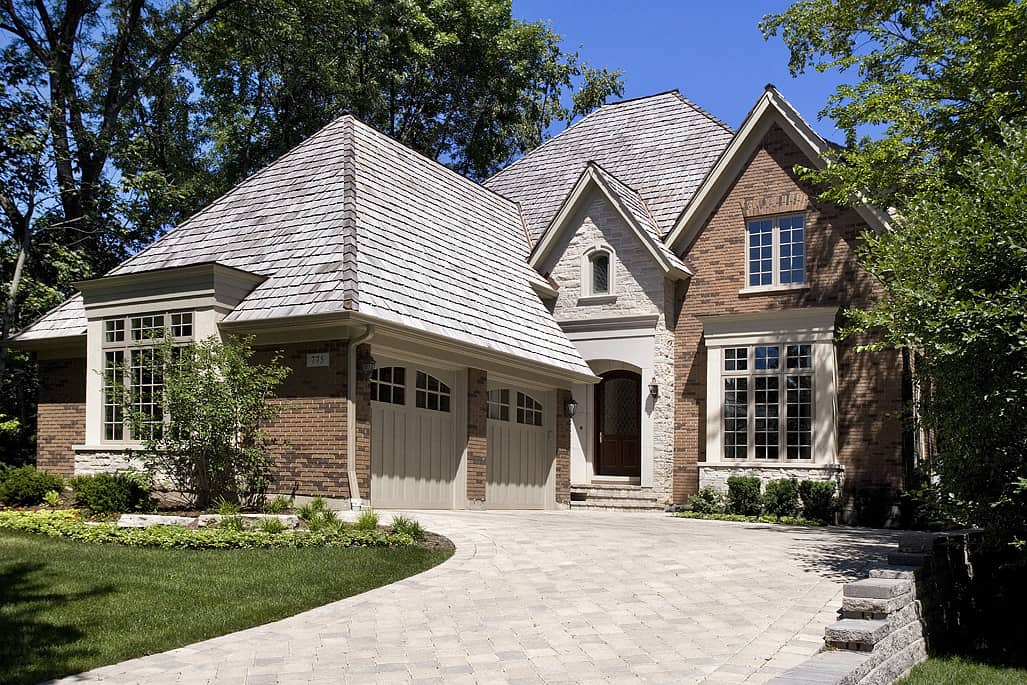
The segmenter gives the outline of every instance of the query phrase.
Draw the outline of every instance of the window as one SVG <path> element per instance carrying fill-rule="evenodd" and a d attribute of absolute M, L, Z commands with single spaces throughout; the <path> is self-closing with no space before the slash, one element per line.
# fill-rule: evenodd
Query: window
<path fill-rule="evenodd" d="M 723 352 L 723 419 L 723 455 L 725 459 L 780 460 L 782 453 L 788 460 L 812 460 L 813 411 L 814 409 L 812 344 L 763 345 L 725 348 Z"/>
<path fill-rule="evenodd" d="M 591 293 L 595 295 L 610 294 L 610 255 L 606 252 L 598 252 L 590 257 L 591 271 Z"/>
<path fill-rule="evenodd" d="M 104 320 L 102 346 L 104 355 L 102 433 L 102 440 L 116 442 L 145 439 L 153 436 L 163 423 L 162 397 L 163 385 L 161 374 L 154 372 L 155 344 L 168 338 L 183 344 L 193 339 L 193 312 L 175 312 L 171 313 L 152 313 Z M 142 425 L 133 429 L 132 415 L 142 417 Z M 126 399 L 131 415 L 126 415 L 125 409 Z"/>
<path fill-rule="evenodd" d="M 450 411 L 450 387 L 437 378 L 422 371 L 417 371 L 416 378 L 415 404 L 417 408 L 446 412 Z"/>
<path fill-rule="evenodd" d="M 517 423 L 535 426 L 543 426 L 542 417 L 543 411 L 542 404 L 524 393 L 517 392 L 517 408 L 516 419 Z"/>
<path fill-rule="evenodd" d="M 487 410 L 488 418 L 497 420 L 506 421 L 510 420 L 510 389 L 496 389 L 488 392 L 488 408 Z"/>
<path fill-rule="evenodd" d="M 794 285 L 805 283 L 805 259 L 804 216 L 796 215 L 754 220 L 747 222 L 747 287 L 753 288 Z"/>
<path fill-rule="evenodd" d="M 370 400 L 400 405 L 405 404 L 405 367 L 384 367 L 382 368 L 375 368 L 371 375 L 370 384 Z"/>

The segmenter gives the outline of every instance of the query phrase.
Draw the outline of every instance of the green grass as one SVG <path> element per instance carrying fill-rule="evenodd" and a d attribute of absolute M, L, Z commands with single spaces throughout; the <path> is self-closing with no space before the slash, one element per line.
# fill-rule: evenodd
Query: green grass
<path fill-rule="evenodd" d="M 1027 681 L 1027 670 L 1023 669 L 997 667 L 955 658 L 931 658 L 913 669 L 908 677 L 900 681 L 897 685 L 1021 685 Z"/>
<path fill-rule="evenodd" d="M 451 551 L 418 547 L 197 550 L 139 548 L 78 542 L 0 530 L 0 684 L 33 683 L 169 649 L 271 621 L 402 579 L 438 564 L 450 556 Z"/>

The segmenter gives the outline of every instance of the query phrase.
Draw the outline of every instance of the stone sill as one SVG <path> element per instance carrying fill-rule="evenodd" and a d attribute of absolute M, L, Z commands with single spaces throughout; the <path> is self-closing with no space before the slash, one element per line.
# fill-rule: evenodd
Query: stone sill
<path fill-rule="evenodd" d="M 139 451 L 144 449 L 143 443 L 117 443 L 119 444 L 95 445 L 73 445 L 72 450 L 76 453 L 121 453 Z"/>
<path fill-rule="evenodd" d="M 727 469 L 750 468 L 758 469 L 762 468 L 819 470 L 844 472 L 845 467 L 840 464 L 808 463 L 787 463 L 772 461 L 755 462 L 753 461 L 741 461 L 733 463 L 723 462 L 698 462 L 699 469 L 705 468 L 714 469 Z"/>
<path fill-rule="evenodd" d="M 740 295 L 772 294 L 810 290 L 809 284 L 801 284 L 777 285 L 772 286 L 744 287 L 738 291 Z"/>
<path fill-rule="evenodd" d="M 600 295 L 598 296 L 593 296 L 579 297 L 576 304 L 579 306 L 591 305 L 614 304 L 617 300 L 617 295 Z"/>

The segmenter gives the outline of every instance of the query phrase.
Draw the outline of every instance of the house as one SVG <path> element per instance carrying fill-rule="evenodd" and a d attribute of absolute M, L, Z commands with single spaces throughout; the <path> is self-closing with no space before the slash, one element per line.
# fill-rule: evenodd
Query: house
<path fill-rule="evenodd" d="M 857 352 L 860 338 L 838 339 L 844 309 L 873 303 L 879 287 L 855 262 L 859 235 L 886 227 L 887 217 L 871 207 L 843 208 L 823 202 L 793 168 L 822 165 L 829 146 L 770 85 L 736 132 L 674 91 L 603 106 L 479 186 L 345 115 L 103 277 L 79 284 L 80 292 L 18 335 L 14 343 L 37 352 L 40 368 L 38 466 L 65 475 L 129 466 L 133 437 L 103 387 L 104 370 L 144 358 L 148 331 L 163 331 L 181 342 L 230 333 L 253 334 L 262 355 L 280 349 L 293 372 L 278 393 L 282 414 L 274 424 L 276 491 L 350 499 L 354 506 L 450 508 L 552 508 L 565 504 L 656 509 L 683 502 L 705 484 L 720 487 L 734 474 L 836 480 L 851 504 L 861 493 L 900 488 L 911 455 L 902 423 L 904 367 L 898 352 Z"/>

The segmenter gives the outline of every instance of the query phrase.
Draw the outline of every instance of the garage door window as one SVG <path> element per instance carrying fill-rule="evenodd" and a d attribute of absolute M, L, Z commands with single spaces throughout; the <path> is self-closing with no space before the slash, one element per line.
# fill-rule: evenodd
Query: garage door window
<path fill-rule="evenodd" d="M 401 405 L 405 404 L 405 367 L 384 367 L 375 369 L 372 373 L 370 385 L 370 396 L 372 401 L 382 402 Z"/>
<path fill-rule="evenodd" d="M 536 426 L 542 426 L 542 404 L 524 393 L 517 392 L 517 423 Z"/>
<path fill-rule="evenodd" d="M 446 412 L 450 411 L 450 387 L 437 378 L 422 371 L 417 371 L 416 380 L 416 390 L 415 399 L 417 408 Z"/>
<path fill-rule="evenodd" d="M 488 397 L 488 418 L 496 420 L 506 421 L 510 420 L 510 389 L 497 389 L 489 392 Z"/>

